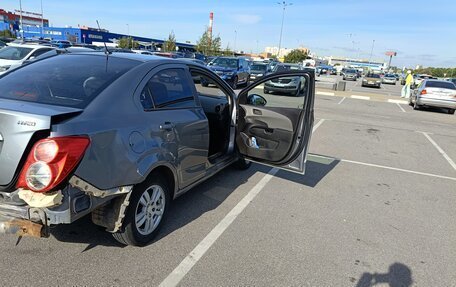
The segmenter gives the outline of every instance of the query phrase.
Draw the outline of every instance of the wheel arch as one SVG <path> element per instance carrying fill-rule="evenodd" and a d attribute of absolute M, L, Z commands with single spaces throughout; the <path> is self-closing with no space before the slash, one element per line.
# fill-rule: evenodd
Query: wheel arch
<path fill-rule="evenodd" d="M 163 178 L 170 189 L 171 193 L 172 191 L 171 198 L 173 199 L 178 190 L 178 186 L 179 187 L 177 174 L 174 168 L 168 164 L 164 163 L 161 163 L 156 165 L 152 167 L 144 181 L 146 181 L 153 177 L 158 175 L 163 177 L 161 178 Z"/>

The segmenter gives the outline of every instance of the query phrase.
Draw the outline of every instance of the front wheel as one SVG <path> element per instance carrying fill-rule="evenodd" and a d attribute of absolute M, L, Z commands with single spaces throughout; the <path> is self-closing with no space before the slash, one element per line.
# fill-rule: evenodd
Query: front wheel
<path fill-rule="evenodd" d="M 455 109 L 448 109 L 448 114 L 454 114 L 455 113 Z"/>
<path fill-rule="evenodd" d="M 234 90 L 236 90 L 238 86 L 238 78 L 237 76 L 233 79 L 232 88 Z"/>
<path fill-rule="evenodd" d="M 170 203 L 170 192 L 168 186 L 158 178 L 153 178 L 134 187 L 133 192 L 131 196 L 129 205 L 124 218 L 123 230 L 112 234 L 114 238 L 121 243 L 126 245 L 143 246 L 147 244 L 153 240 L 166 218 Z"/>
<path fill-rule="evenodd" d="M 251 162 L 247 160 L 244 158 L 239 158 L 235 163 L 235 167 L 240 170 L 244 170 L 248 169 L 251 165 Z"/>

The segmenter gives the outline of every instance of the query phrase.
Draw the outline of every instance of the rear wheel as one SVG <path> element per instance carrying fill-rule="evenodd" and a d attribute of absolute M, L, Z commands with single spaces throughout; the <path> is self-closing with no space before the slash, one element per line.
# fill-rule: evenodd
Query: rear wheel
<path fill-rule="evenodd" d="M 455 109 L 448 109 L 448 114 L 454 114 L 455 113 Z"/>
<path fill-rule="evenodd" d="M 134 189 L 130 199 L 130 203 L 126 212 L 122 231 L 117 232 L 113 234 L 114 238 L 121 243 L 126 245 L 143 246 L 149 243 L 158 234 L 159 230 L 166 218 L 170 203 L 170 193 L 168 185 L 158 178 L 153 177 L 149 180 L 134 187 Z"/>

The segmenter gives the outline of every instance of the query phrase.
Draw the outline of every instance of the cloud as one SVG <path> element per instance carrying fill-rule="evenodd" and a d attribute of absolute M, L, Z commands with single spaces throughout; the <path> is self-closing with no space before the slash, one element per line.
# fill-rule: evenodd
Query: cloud
<path fill-rule="evenodd" d="M 241 24 L 245 24 L 250 25 L 259 23 L 261 21 L 261 17 L 259 15 L 249 14 L 236 14 L 232 16 L 235 21 Z"/>

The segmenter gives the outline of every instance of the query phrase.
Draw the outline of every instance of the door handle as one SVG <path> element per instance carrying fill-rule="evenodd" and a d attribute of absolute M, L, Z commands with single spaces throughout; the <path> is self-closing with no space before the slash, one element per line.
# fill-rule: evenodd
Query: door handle
<path fill-rule="evenodd" d="M 174 128 L 174 124 L 170 122 L 166 122 L 162 124 L 161 123 L 160 128 L 162 130 L 170 131 Z"/>

